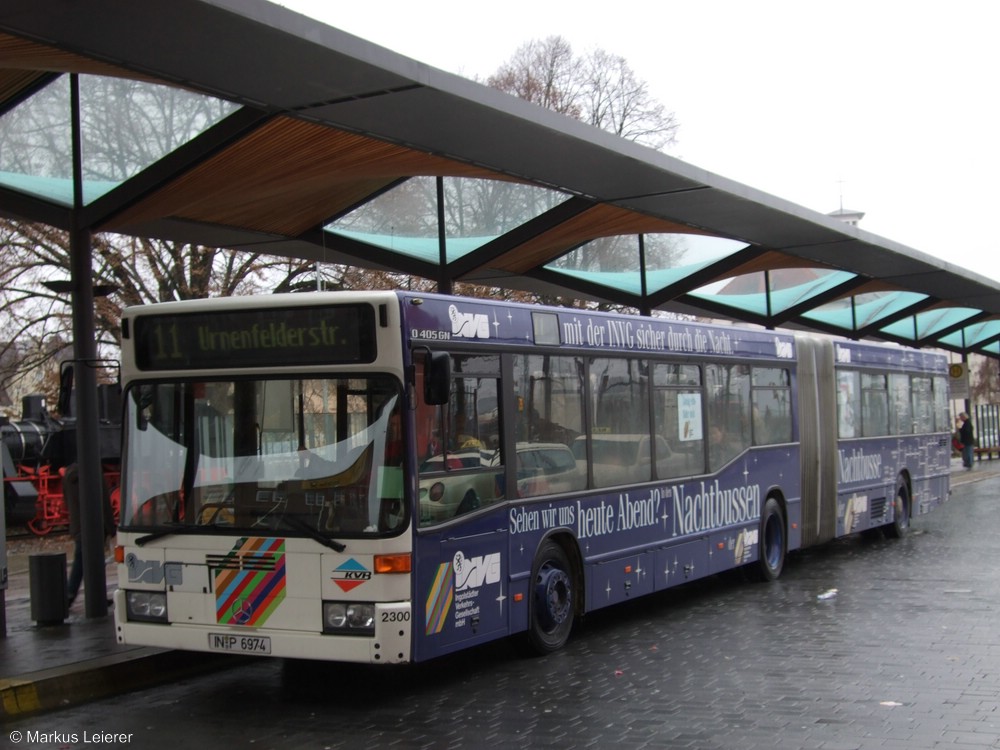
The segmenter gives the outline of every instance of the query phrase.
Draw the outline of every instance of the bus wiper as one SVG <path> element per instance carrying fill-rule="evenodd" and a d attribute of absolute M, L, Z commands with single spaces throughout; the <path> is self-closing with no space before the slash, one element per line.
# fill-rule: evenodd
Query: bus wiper
<path fill-rule="evenodd" d="M 295 516 L 287 515 L 281 515 L 278 519 L 279 522 L 283 522 L 295 530 L 305 533 L 308 537 L 337 552 L 344 552 L 347 545 L 325 536 L 313 527 Z"/>
<path fill-rule="evenodd" d="M 147 543 L 163 537 L 179 533 L 202 534 L 211 534 L 216 533 L 220 527 L 216 524 L 193 526 L 178 522 L 172 522 L 165 527 L 138 538 L 134 540 L 136 545 L 143 546 Z M 228 526 L 225 528 L 232 528 Z"/>

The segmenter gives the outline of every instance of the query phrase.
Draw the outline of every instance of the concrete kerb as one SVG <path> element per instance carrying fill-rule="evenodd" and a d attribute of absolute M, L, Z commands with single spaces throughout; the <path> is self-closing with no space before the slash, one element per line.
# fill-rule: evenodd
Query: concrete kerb
<path fill-rule="evenodd" d="M 100 657 L 64 666 L 51 668 L 0 680 L 0 724 L 17 718 L 62 708 L 207 672 L 243 663 L 244 659 L 238 657 L 150 648 L 138 648 L 126 653 Z"/>

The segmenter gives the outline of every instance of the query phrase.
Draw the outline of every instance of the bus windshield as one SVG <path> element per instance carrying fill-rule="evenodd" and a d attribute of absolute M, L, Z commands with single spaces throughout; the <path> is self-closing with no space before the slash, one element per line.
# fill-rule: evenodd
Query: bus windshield
<path fill-rule="evenodd" d="M 232 529 L 233 533 L 269 531 L 327 537 L 377 536 L 401 532 L 407 521 L 403 496 L 401 432 L 399 423 L 400 395 L 398 383 L 388 376 L 361 377 L 242 379 L 138 383 L 129 390 L 126 399 L 123 490 L 120 526 L 126 529 L 173 533 L 194 533 Z"/>

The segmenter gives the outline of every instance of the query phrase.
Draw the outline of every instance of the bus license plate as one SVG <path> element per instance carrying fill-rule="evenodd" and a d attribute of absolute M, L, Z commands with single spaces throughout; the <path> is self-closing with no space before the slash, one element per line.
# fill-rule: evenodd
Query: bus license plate
<path fill-rule="evenodd" d="M 214 651 L 220 651 L 234 653 L 271 655 L 271 645 L 270 638 L 265 636 L 248 636 L 225 633 L 208 633 L 209 648 Z"/>

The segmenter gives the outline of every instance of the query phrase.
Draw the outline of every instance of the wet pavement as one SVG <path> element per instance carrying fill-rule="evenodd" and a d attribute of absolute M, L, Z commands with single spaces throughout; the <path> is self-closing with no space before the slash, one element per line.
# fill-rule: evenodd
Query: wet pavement
<path fill-rule="evenodd" d="M 220 716 L 239 710 L 241 736 L 258 738 L 261 747 L 292 747 L 307 736 L 324 737 L 322 747 L 390 746 L 425 747 L 488 745 L 538 747 L 841 748 L 1000 748 L 1000 581 L 992 558 L 1000 525 L 1000 461 L 984 461 L 971 471 L 953 466 L 953 501 L 916 521 L 904 541 L 845 539 L 790 556 L 782 579 L 770 585 L 748 584 L 734 576 L 711 579 L 590 615 L 565 650 L 544 659 L 524 659 L 508 641 L 407 668 L 332 666 L 349 691 L 330 691 L 331 665 L 306 665 L 290 682 L 279 660 L 231 661 L 231 668 L 196 681 L 196 710 L 190 685 L 173 684 L 169 667 L 176 653 L 116 646 L 111 617 L 88 621 L 75 611 L 65 626 L 40 627 L 27 620 L 26 577 L 12 562 L 11 589 L 7 592 L 8 638 L 0 643 L 0 688 L 5 689 L 3 720 L 23 730 L 36 713 L 118 693 L 134 693 L 78 710 L 98 718 L 133 701 L 150 701 L 137 678 L 156 672 L 162 685 L 155 697 L 163 711 L 154 740 L 146 716 L 142 747 L 172 747 L 171 717 L 183 725 L 184 712 Z M 54 705 L 31 707 L 11 699 L 14 683 L 39 686 L 46 672 L 60 675 L 56 683 L 73 685 L 108 667 L 100 662 L 143 665 L 113 679 L 115 684 L 67 688 Z M 204 736 L 226 741 L 229 724 L 216 722 Z M 81 714 L 68 707 L 58 713 L 66 722 Z"/>

